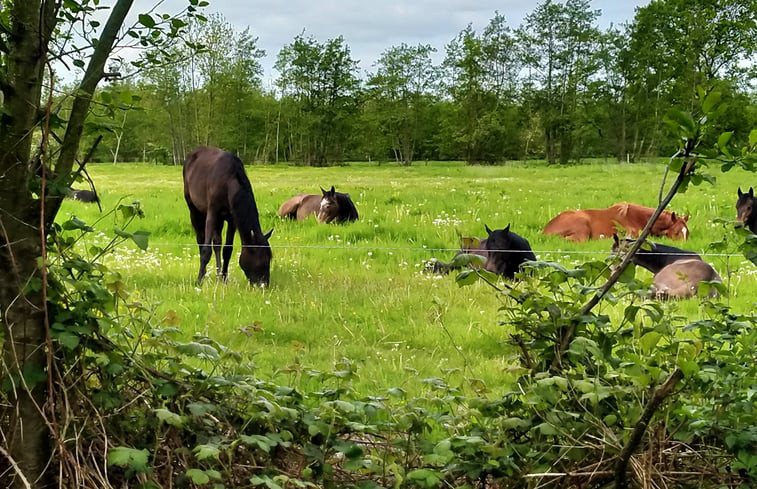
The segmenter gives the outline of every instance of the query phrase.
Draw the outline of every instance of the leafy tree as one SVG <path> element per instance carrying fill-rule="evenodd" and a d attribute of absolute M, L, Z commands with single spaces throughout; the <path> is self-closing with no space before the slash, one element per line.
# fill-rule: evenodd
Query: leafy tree
<path fill-rule="evenodd" d="M 396 159 L 406 165 L 410 165 L 416 154 L 418 142 L 428 137 L 428 121 L 429 109 L 434 100 L 439 79 L 439 69 L 432 64 L 431 55 L 435 50 L 429 45 L 410 46 L 403 44 L 385 51 L 378 60 L 376 73 L 371 76 L 367 83 L 372 98 L 375 102 L 381 126 L 391 142 L 391 147 Z"/>
<path fill-rule="evenodd" d="M 598 69 L 596 60 L 599 32 L 595 25 L 599 10 L 591 10 L 589 0 L 567 0 L 564 4 L 546 0 L 527 16 L 519 34 L 519 39 L 525 54 L 525 67 L 528 71 L 526 93 L 532 101 L 532 106 L 538 113 L 544 130 L 546 159 L 550 163 L 567 163 L 574 155 L 575 130 L 581 115 L 580 110 L 585 97 L 587 86 Z"/>
<path fill-rule="evenodd" d="M 360 81 L 357 76 L 357 62 L 351 58 L 349 49 L 341 36 L 321 44 L 313 38 L 298 35 L 292 43 L 286 46 L 279 52 L 275 66 L 280 73 L 277 83 L 282 91 L 282 97 L 290 99 L 294 111 L 286 142 L 290 154 L 308 164 L 322 166 L 330 162 L 341 161 L 345 151 L 345 145 L 357 107 L 357 99 L 360 89 Z"/>
<path fill-rule="evenodd" d="M 96 87 L 104 76 L 106 63 L 116 46 L 127 38 L 139 44 L 163 50 L 180 34 L 186 23 L 179 17 L 140 14 L 138 24 L 121 31 L 133 0 L 119 0 L 115 2 L 104 26 L 92 16 L 100 3 L 94 0 L 62 2 L 36 0 L 4 1 L 0 16 L 0 91 L 3 95 L 0 113 L 0 252 L 0 305 L 2 309 L 4 384 L 12 406 L 5 414 L 9 428 L 4 442 L 17 473 L 15 487 L 47 487 L 55 466 L 49 464 L 56 433 L 56 413 L 59 408 L 54 389 L 55 361 L 50 326 L 57 320 L 48 300 L 48 284 L 58 280 L 55 275 L 49 276 L 46 262 L 48 238 L 54 233 L 53 221 L 59 209 L 62 193 L 72 182 L 80 152 L 80 143 Z M 57 115 L 49 104 L 55 80 L 50 63 L 68 57 L 70 64 L 83 70 L 82 77 L 73 92 L 70 112 Z M 194 14 L 198 0 L 192 0 L 187 13 Z M 54 147 L 53 134 L 59 143 Z"/>
<path fill-rule="evenodd" d="M 633 154 L 656 154 L 663 135 L 659 131 L 661 116 L 672 106 L 692 107 L 696 106 L 695 86 L 713 86 L 717 80 L 728 80 L 727 85 L 743 85 L 751 75 L 746 68 L 756 49 L 753 41 L 757 32 L 757 4 L 751 0 L 697 0 L 692 2 L 680 0 L 656 0 L 639 9 L 630 29 L 628 46 L 621 54 L 628 81 L 629 108 L 635 112 L 630 117 L 631 130 L 629 136 Z M 749 132 L 747 127 L 742 132 Z"/>
<path fill-rule="evenodd" d="M 508 156 L 514 157 L 518 151 L 512 147 L 518 143 L 517 115 L 513 112 L 517 75 L 520 68 L 519 57 L 512 35 L 502 15 L 496 14 L 480 36 L 469 26 L 447 45 L 447 53 L 444 63 L 447 73 L 447 90 L 456 105 L 457 111 L 451 124 L 454 139 L 458 144 L 467 163 L 484 162 L 494 163 Z"/>

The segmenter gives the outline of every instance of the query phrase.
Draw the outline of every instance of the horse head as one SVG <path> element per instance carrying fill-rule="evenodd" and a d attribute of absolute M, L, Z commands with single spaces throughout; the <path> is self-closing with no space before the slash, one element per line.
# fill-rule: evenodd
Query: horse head
<path fill-rule="evenodd" d="M 337 201 L 335 187 L 332 185 L 330 190 L 326 190 L 321 187 L 322 197 L 319 209 L 316 216 L 319 223 L 329 222 L 333 220 L 338 209 L 338 203 Z"/>
<path fill-rule="evenodd" d="M 754 204 L 754 192 L 752 187 L 749 188 L 748 192 L 742 192 L 739 186 L 738 191 L 738 198 L 736 203 L 737 215 L 737 228 L 743 227 L 751 220 Z"/>
<path fill-rule="evenodd" d="M 255 285 L 268 286 L 270 281 L 270 265 L 272 258 L 272 253 L 269 243 L 269 239 L 273 232 L 272 228 L 268 233 L 262 234 L 251 232 L 252 241 L 250 245 L 243 245 L 239 259 L 239 264 L 249 281 L 251 285 Z"/>
<path fill-rule="evenodd" d="M 657 220 L 653 226 L 651 232 L 653 235 L 660 236 L 665 236 L 673 240 L 687 240 L 689 236 L 689 230 L 686 222 L 689 220 L 689 215 L 679 216 L 674 212 L 669 213 L 664 211 Z"/>

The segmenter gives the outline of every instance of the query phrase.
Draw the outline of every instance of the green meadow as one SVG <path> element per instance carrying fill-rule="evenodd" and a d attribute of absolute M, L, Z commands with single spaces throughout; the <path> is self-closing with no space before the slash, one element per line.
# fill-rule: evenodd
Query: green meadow
<path fill-rule="evenodd" d="M 495 229 L 511 224 L 511 230 L 527 238 L 539 259 L 573 267 L 587 261 L 604 261 L 609 257 L 610 239 L 577 244 L 541 234 L 542 227 L 555 215 L 565 209 L 605 207 L 622 200 L 655 207 L 665 163 L 623 164 L 603 163 L 551 168 L 538 163 L 483 167 L 454 163 L 422 162 L 410 167 L 358 163 L 336 167 L 247 166 L 264 231 L 274 228 L 271 244 L 274 255 L 269 289 L 251 288 L 237 264 L 238 238 L 227 284 L 217 280 L 211 268 L 203 286 L 194 285 L 200 261 L 182 191 L 181 167 L 140 164 L 97 164 L 88 168 L 107 211 L 122 202 L 140 201 L 146 216 L 128 229 L 151 232 L 148 251 L 126 242 L 106 262 L 121 273 L 132 299 L 154 309 L 157 318 L 176 324 L 185 340 L 202 334 L 244 354 L 241 361 L 253 363 L 261 377 L 309 389 L 319 388 L 323 373 L 348 368 L 356 371 L 355 388 L 369 395 L 394 386 L 417 392 L 424 379 L 438 377 L 463 388 L 484 383 L 493 392 L 517 362 L 517 351 L 508 341 L 508 325 L 500 324 L 498 310 L 504 299 L 483 282 L 462 288 L 455 284 L 455 274 L 440 276 L 424 272 L 424 262 L 434 257 L 447 261 L 459 244 L 459 236 L 485 236 L 484 223 Z M 757 184 L 756 176 L 736 170 L 723 174 L 712 168 L 717 183 L 694 186 L 675 197 L 669 209 L 689 216 L 690 239 L 686 242 L 667 243 L 699 252 L 721 275 L 730 293 L 721 300 L 739 312 L 754 308 L 756 267 L 737 251 L 740 237 L 734 229 L 736 189 Z M 298 192 L 316 193 L 331 186 L 351 194 L 360 214 L 360 221 L 345 225 L 282 221 L 276 214 L 280 203 Z M 59 219 L 75 216 L 91 224 L 101 216 L 95 205 L 66 200 Z M 707 314 L 700 300 L 667 303 L 683 321 Z M 97 240 L 113 235 L 112 215 L 99 222 Z M 623 302 L 600 305 L 602 313 L 622 316 Z M 714 254 L 709 244 L 726 240 L 728 246 Z M 638 268 L 636 276 L 651 280 L 651 274 Z"/>

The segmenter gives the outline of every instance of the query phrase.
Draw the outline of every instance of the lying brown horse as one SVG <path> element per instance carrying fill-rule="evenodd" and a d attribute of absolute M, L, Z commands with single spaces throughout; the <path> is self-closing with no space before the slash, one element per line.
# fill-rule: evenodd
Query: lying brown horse
<path fill-rule="evenodd" d="M 620 227 L 626 232 L 636 237 L 650 219 L 655 209 L 631 203 L 618 203 L 606 209 L 571 210 L 560 213 L 547 224 L 543 230 L 543 234 L 556 234 L 573 241 L 581 242 L 592 239 L 608 238 L 621 232 Z M 665 236 L 674 240 L 688 239 L 689 233 L 687 223 L 689 216 L 681 217 L 670 211 L 663 211 L 654 224 L 651 233 L 655 236 Z"/>
<path fill-rule="evenodd" d="M 656 273 L 653 279 L 652 292 L 658 298 L 662 299 L 677 298 L 688 298 L 696 296 L 700 282 L 722 282 L 721 278 L 711 265 L 697 258 L 691 258 L 676 261 L 666 266 Z M 717 297 L 718 289 L 710 288 L 709 297 Z"/>
<path fill-rule="evenodd" d="M 279 207 L 278 216 L 298 220 L 304 220 L 312 215 L 316 216 L 317 222 L 322 223 L 354 221 L 358 219 L 358 212 L 349 195 L 345 193 L 336 192 L 334 186 L 328 191 L 321 188 L 322 195 L 312 194 L 299 194 L 287 200 Z"/>
<path fill-rule="evenodd" d="M 215 252 L 217 273 L 226 279 L 235 230 L 239 231 L 242 247 L 239 263 L 250 283 L 265 285 L 269 283 L 272 254 L 268 240 L 273 230 L 266 234 L 262 232 L 252 188 L 241 161 L 234 155 L 217 148 L 201 147 L 192 152 L 187 158 L 183 168 L 184 196 L 190 212 L 191 223 L 195 231 L 200 253 L 200 266 L 197 283 L 202 282 L 211 254 Z M 223 247 L 223 266 L 220 259 L 221 237 L 224 222 L 227 222 L 226 241 Z"/>

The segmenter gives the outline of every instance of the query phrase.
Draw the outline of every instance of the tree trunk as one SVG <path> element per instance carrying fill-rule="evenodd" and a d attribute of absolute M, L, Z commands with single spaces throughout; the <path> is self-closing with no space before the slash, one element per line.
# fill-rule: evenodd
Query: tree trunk
<path fill-rule="evenodd" d="M 1 88 L 5 97 L 0 123 L 0 280 L 0 311 L 4 334 L 2 358 L 7 379 L 13 383 L 9 398 L 13 407 L 2 415 L 7 425 L 8 454 L 14 469 L 12 488 L 49 488 L 56 464 L 50 464 L 52 453 L 52 417 L 45 416 L 55 410 L 53 395 L 47 388 L 51 373 L 48 368 L 49 342 L 44 296 L 45 286 L 43 272 L 45 264 L 37 265 L 42 256 L 47 222 L 52 222 L 59 208 L 60 196 L 46 196 L 30 186 L 36 176 L 47 169 L 44 153 L 40 162 L 33 162 L 31 156 L 32 136 L 43 118 L 40 107 L 46 55 L 61 3 L 56 1 L 27 0 L 10 3 L 11 26 L 7 38 L 8 56 Z M 116 37 L 133 0 L 119 0 L 112 10 L 75 97 L 55 168 L 58 180 L 70 185 L 71 172 L 78 150 L 84 123 L 92 97 Z M 41 205 L 43 201 L 45 205 L 43 216 Z"/>
<path fill-rule="evenodd" d="M 4 329 L 3 360 L 5 371 L 14 386 L 8 397 L 13 407 L 2 415 L 8 425 L 8 452 L 24 477 L 16 475 L 12 488 L 25 487 L 24 476 L 32 488 L 46 487 L 50 481 L 43 476 L 51 454 L 45 415 L 46 385 L 45 381 L 46 361 L 44 310 L 39 286 L 41 274 L 35 258 L 41 256 L 40 214 L 38 205 L 29 189 L 30 180 L 37 171 L 31 165 L 32 133 L 40 118 L 39 108 L 45 59 L 40 53 L 46 52 L 57 14 L 55 2 L 46 2 L 43 6 L 40 0 L 12 3 L 11 14 L 13 22 L 8 40 L 9 52 L 6 69 L 9 75 L 2 88 L 5 95 L 4 110 L 0 119 L 0 207 L 3 211 L 0 215 L 0 301 L 1 321 Z"/>

